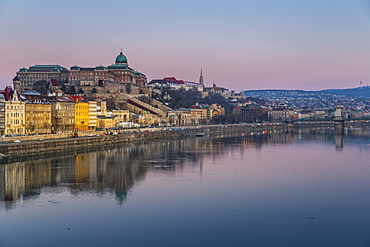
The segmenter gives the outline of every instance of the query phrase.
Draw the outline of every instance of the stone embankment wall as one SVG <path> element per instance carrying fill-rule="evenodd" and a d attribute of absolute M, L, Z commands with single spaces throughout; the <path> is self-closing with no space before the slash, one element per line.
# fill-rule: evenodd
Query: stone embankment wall
<path fill-rule="evenodd" d="M 279 131 L 292 129 L 298 127 L 295 125 L 292 126 L 283 124 L 247 124 L 243 125 L 213 125 L 197 127 L 176 128 L 158 129 L 148 129 L 137 131 L 122 132 L 117 135 L 95 135 L 89 138 L 87 135 L 76 138 L 72 138 L 65 134 L 57 137 L 54 135 L 47 135 L 48 138 L 38 142 L 38 138 L 45 136 L 41 136 L 23 137 L 20 143 L 6 142 L 1 143 L 0 148 L 0 158 L 12 158 L 23 156 L 29 157 L 38 156 L 42 154 L 60 154 L 74 152 L 78 152 L 90 150 L 96 150 L 126 143 L 131 143 L 155 140 L 161 140 L 173 138 L 196 136 L 196 133 L 202 133 L 209 135 L 227 133 L 247 133 L 265 131 Z M 309 126 L 322 126 L 322 124 L 315 124 Z"/>

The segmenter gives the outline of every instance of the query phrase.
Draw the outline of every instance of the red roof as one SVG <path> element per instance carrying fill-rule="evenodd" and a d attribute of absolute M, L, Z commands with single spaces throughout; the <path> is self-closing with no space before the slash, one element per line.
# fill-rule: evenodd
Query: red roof
<path fill-rule="evenodd" d="M 162 80 L 173 81 L 177 82 L 178 80 L 174 77 L 166 77 Z"/>
<path fill-rule="evenodd" d="M 87 101 L 84 97 L 80 96 L 71 96 L 76 102 L 77 100 L 80 101 Z"/>
<path fill-rule="evenodd" d="M 4 90 L 7 97 L 7 101 L 8 100 L 10 99 L 10 95 L 13 90 L 11 86 L 6 86 L 5 90 Z"/>
<path fill-rule="evenodd" d="M 52 86 L 59 86 L 58 83 L 59 82 L 55 79 L 51 79 L 50 82 L 51 80 Z"/>
<path fill-rule="evenodd" d="M 4 90 L 2 90 L 1 89 L 0 94 L 3 94 L 5 100 L 8 101 L 8 98 Z"/>
<path fill-rule="evenodd" d="M 55 96 L 55 100 L 59 102 L 74 102 L 74 99 L 70 96 Z"/>

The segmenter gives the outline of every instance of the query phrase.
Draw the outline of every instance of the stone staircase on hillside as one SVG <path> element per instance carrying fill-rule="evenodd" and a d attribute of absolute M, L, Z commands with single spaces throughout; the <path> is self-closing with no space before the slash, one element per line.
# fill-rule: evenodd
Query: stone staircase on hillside
<path fill-rule="evenodd" d="M 128 95 L 122 95 L 125 100 L 126 100 L 129 110 L 136 113 L 141 113 L 142 111 L 146 111 L 151 113 L 152 114 L 162 117 L 164 117 L 166 116 L 166 112 L 162 110 L 152 106 L 140 100 L 135 98 Z"/>
<path fill-rule="evenodd" d="M 152 101 L 156 106 L 157 104 L 158 108 L 164 111 L 170 111 L 173 109 L 165 105 L 161 102 L 157 100 L 153 99 L 152 98 Z"/>

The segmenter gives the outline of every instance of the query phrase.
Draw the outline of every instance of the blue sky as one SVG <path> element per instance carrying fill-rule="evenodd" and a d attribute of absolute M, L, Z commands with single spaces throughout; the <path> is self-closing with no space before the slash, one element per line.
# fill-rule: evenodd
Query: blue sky
<path fill-rule="evenodd" d="M 172 76 L 185 80 L 197 81 L 202 68 L 206 86 L 214 84 L 234 90 L 271 88 L 284 89 L 316 89 L 357 87 L 362 80 L 365 85 L 370 84 L 370 0 L 282 1 L 208 1 L 204 0 L 172 1 L 163 0 L 153 1 L 144 0 L 132 1 L 100 1 L 74 0 L 58 1 L 36 0 L 32 1 L 20 0 L 0 0 L 0 85 L 10 85 L 15 73 L 22 67 L 27 67 L 37 64 L 59 64 L 68 68 L 76 64 L 85 67 L 112 64 L 122 47 L 131 67 L 147 75 L 148 80 Z"/>

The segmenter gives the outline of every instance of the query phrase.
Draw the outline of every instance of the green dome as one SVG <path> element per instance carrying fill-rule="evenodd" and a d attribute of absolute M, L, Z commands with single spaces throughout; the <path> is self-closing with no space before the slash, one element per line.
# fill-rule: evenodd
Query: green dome
<path fill-rule="evenodd" d="M 100 66 L 95 67 L 95 70 L 106 70 L 108 69 L 104 66 L 100 65 Z"/>
<path fill-rule="evenodd" d="M 127 59 L 125 55 L 124 56 L 122 52 L 120 52 L 120 53 L 116 58 L 115 63 L 118 64 L 127 64 Z"/>

